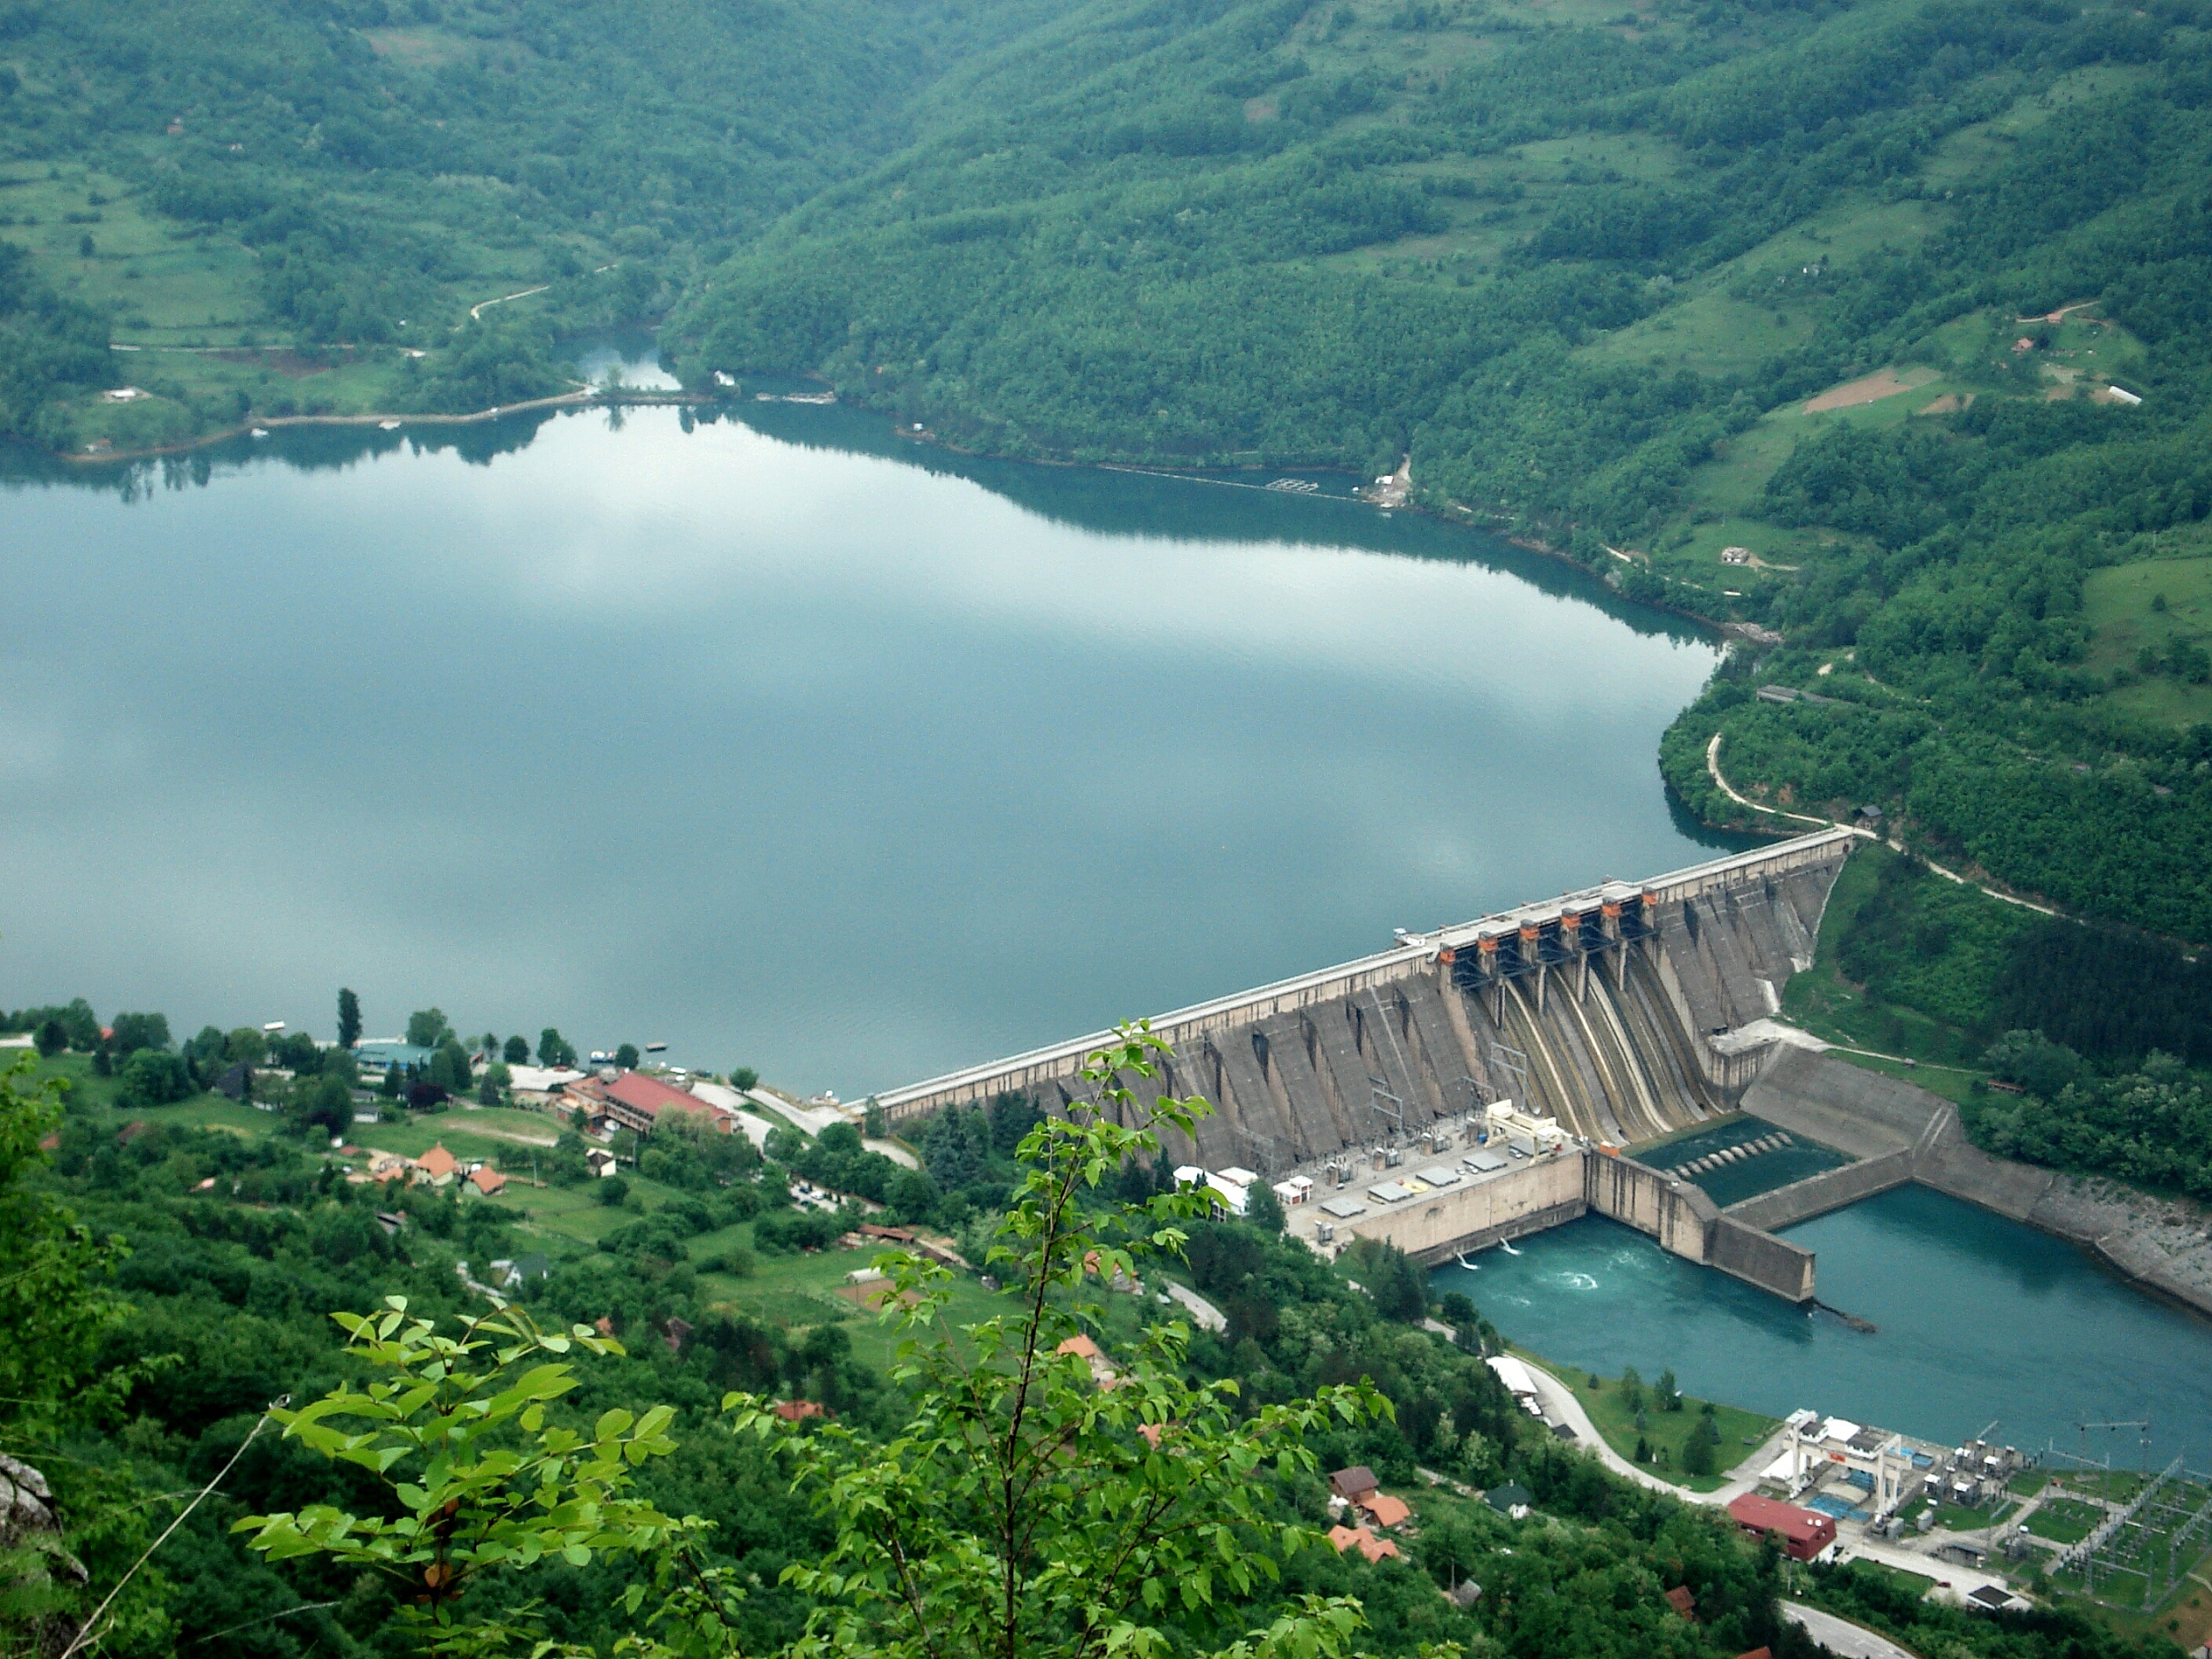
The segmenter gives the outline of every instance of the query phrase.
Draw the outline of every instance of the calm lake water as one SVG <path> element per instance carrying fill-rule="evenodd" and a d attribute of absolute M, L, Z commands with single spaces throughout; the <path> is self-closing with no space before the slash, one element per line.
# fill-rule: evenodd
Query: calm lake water
<path fill-rule="evenodd" d="M 121 472 L 12 457 L 0 480 L 0 557 L 16 616 L 0 665 L 0 1001 L 163 1009 L 180 1029 L 281 1019 L 327 1036 L 340 985 L 360 992 L 373 1036 L 434 1002 L 466 1031 L 561 1029 L 580 1047 L 666 1041 L 672 1058 L 718 1069 L 748 1062 L 782 1086 L 858 1094 L 1386 947 L 1394 926 L 1426 927 L 1615 875 L 1639 878 L 1708 856 L 1716 842 L 1670 812 L 1655 764 L 1656 737 L 1716 662 L 1709 641 L 1624 607 L 1578 573 L 1486 536 L 1350 503 L 1340 478 L 1316 498 L 1129 473 L 958 461 L 845 411 L 752 404 L 717 425 L 663 407 L 407 433 L 303 428 Z"/>
<path fill-rule="evenodd" d="M 1508 1337 L 1549 1358 L 1615 1376 L 1632 1364 L 1648 1380 L 1671 1366 L 1685 1391 L 1779 1416 L 1801 1406 L 1956 1444 L 1998 1420 L 1997 1438 L 2014 1446 L 2079 1450 L 2081 1421 L 2150 1420 L 2155 1465 L 2185 1454 L 2193 1469 L 2212 1468 L 2212 1323 L 2159 1303 L 2107 1273 L 2075 1247 L 1939 1194 L 1907 1186 L 1788 1230 L 1786 1237 L 1816 1252 L 1820 1299 L 1878 1325 L 1866 1335 L 1666 1253 L 1640 1234 L 1594 1217 L 1520 1242 L 1518 1256 L 1486 1251 L 1473 1271 L 1449 1266 L 1432 1276 L 1439 1291 L 1461 1290 Z M 2093 1435 L 2088 1451 L 2134 1467 L 2140 1456 L 2136 1436 Z"/>

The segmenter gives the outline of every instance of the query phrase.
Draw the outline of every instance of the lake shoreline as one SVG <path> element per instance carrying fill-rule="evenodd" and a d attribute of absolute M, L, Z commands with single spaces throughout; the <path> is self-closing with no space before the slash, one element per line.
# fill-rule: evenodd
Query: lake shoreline
<path fill-rule="evenodd" d="M 406 426 L 469 426 L 534 411 L 602 407 L 703 404 L 724 400 L 707 394 L 678 391 L 612 392 L 590 388 L 465 413 L 380 412 L 261 417 L 171 444 L 121 449 L 47 451 L 58 459 L 78 465 L 89 466 L 175 456 L 250 435 L 255 430 L 322 426 L 382 426 L 387 421 Z"/>

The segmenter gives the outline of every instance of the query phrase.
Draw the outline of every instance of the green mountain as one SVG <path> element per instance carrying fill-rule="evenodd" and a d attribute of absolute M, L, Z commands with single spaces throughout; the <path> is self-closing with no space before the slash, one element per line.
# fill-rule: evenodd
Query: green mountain
<path fill-rule="evenodd" d="M 808 373 L 949 442 L 1008 454 L 1213 465 L 1409 467 L 1417 503 L 1504 528 L 1751 641 L 1667 739 L 1671 785 L 1705 818 L 1780 828 L 1872 806 L 1966 872 L 2076 911 L 2191 941 L 2212 937 L 2212 572 L 2200 522 L 2212 498 L 2204 397 L 2212 382 L 2212 39 L 2200 5 L 2062 8 L 2032 0 L 1586 4 L 1582 0 L 949 0 L 581 8 L 527 0 L 198 0 L 158 9 L 23 2 L 0 14 L 0 419 L 54 447 L 150 447 L 255 415 L 478 407 L 569 389 L 561 333 L 655 317 L 689 385 L 761 372 Z M 151 395 L 119 404 L 100 392 L 125 378 Z"/>

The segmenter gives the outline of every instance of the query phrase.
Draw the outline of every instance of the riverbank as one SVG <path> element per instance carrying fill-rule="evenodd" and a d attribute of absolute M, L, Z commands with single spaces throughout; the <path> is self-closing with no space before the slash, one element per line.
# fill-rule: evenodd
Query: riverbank
<path fill-rule="evenodd" d="M 681 391 L 632 391 L 583 388 L 573 391 L 461 413 L 377 411 L 358 413 L 258 417 L 170 444 L 122 449 L 53 450 L 57 458 L 78 465 L 93 466 L 180 455 L 262 433 L 294 427 L 369 427 L 478 425 L 520 414 L 587 407 L 698 404 L 720 401 L 715 395 Z"/>
<path fill-rule="evenodd" d="M 2200 1316 L 2212 1317 L 2212 1211 L 2183 1199 L 2156 1197 L 2107 1179 L 2081 1176 L 1997 1157 L 1970 1144 L 1957 1105 L 1917 1086 L 1820 1054 L 1791 1048 L 1778 1055 L 1744 1095 L 1743 1108 L 1755 1117 L 1854 1156 L 1859 1162 L 1810 1181 L 1850 1182 L 1853 1171 L 1886 1159 L 1899 1159 L 1905 1179 L 2066 1240 L 2085 1250 L 2109 1270 Z"/>

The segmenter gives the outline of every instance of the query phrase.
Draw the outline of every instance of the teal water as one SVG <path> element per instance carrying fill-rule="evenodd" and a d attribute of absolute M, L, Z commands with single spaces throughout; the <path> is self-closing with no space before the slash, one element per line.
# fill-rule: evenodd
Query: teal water
<path fill-rule="evenodd" d="M 182 1029 L 281 1019 L 327 1036 L 339 986 L 360 992 L 373 1036 L 434 1002 L 466 1031 L 560 1029 L 581 1046 L 666 1041 L 672 1058 L 718 1069 L 749 1063 L 782 1086 L 858 1094 L 1388 947 L 1393 926 L 1427 927 L 1615 875 L 1649 875 L 1709 856 L 1712 844 L 1671 811 L 1655 769 L 1656 738 L 1717 660 L 1709 640 L 1624 604 L 1578 572 L 1486 536 L 1351 503 L 1340 478 L 1314 499 L 1181 479 L 967 460 L 897 441 L 881 420 L 837 410 L 751 403 L 718 423 L 662 406 L 416 430 L 293 429 L 154 465 L 81 470 L 19 455 L 0 465 L 0 557 L 13 621 L 0 673 L 0 1001 L 161 1009 Z"/>
<path fill-rule="evenodd" d="M 1671 1366 L 1686 1391 L 1778 1416 L 1801 1406 L 1954 1444 L 1997 1422 L 1996 1438 L 2016 1446 L 2079 1448 L 2078 1422 L 2150 1419 L 2156 1463 L 2185 1454 L 2193 1468 L 2212 1468 L 2212 1323 L 2163 1305 L 2113 1277 L 2073 1246 L 1927 1189 L 1907 1186 L 1800 1225 L 1785 1235 L 1815 1252 L 1821 1300 L 1878 1325 L 1867 1335 L 1661 1251 L 1654 1242 L 1614 1223 L 1592 1217 L 1518 1243 L 1519 1256 L 1486 1251 L 1474 1271 L 1446 1267 L 1432 1276 L 1438 1290 L 1461 1290 L 1507 1337 L 1550 1359 L 1615 1375 L 1633 1364 L 1647 1380 Z M 2132 1465 L 2139 1455 L 2131 1433 L 2124 1445 L 2090 1445 Z"/>
<path fill-rule="evenodd" d="M 1723 1208 L 1842 1164 L 1848 1160 L 1832 1149 L 1793 1133 L 1790 1144 L 1741 1158 L 1686 1177 Z M 1759 1141 L 1777 1133 L 1775 1126 L 1754 1118 L 1739 1118 L 1671 1140 L 1663 1145 L 1633 1149 L 1634 1156 L 1654 1167 L 1671 1171 L 1720 1151 Z"/>

